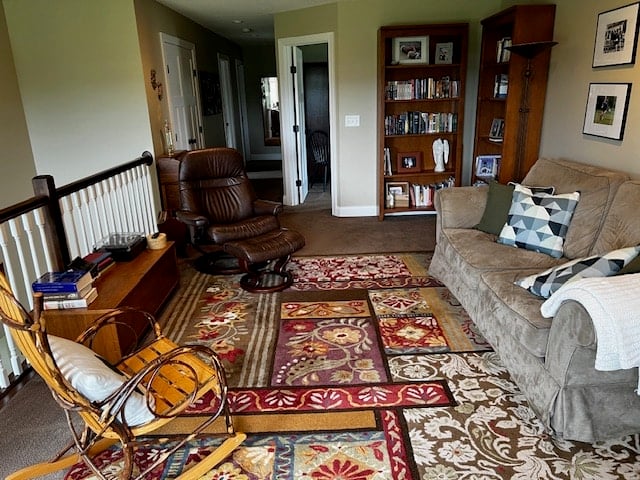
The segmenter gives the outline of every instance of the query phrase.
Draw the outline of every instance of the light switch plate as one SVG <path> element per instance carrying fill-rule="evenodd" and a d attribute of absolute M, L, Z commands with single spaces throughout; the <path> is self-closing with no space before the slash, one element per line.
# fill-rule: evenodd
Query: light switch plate
<path fill-rule="evenodd" d="M 345 127 L 356 127 L 360 126 L 360 116 L 358 115 L 345 115 Z"/>

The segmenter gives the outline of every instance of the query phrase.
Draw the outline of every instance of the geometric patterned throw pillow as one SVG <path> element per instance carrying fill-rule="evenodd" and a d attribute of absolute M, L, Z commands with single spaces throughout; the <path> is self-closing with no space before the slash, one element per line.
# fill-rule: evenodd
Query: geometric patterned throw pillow
<path fill-rule="evenodd" d="M 565 284 L 582 278 L 605 277 L 614 275 L 640 254 L 640 246 L 628 247 L 610 252 L 601 256 L 592 256 L 571 261 L 544 271 L 538 274 L 532 275 L 516 280 L 514 283 L 528 290 L 535 295 L 545 298 L 549 297 Z"/>
<path fill-rule="evenodd" d="M 534 193 L 531 189 L 521 185 L 515 185 L 507 222 L 501 231 L 497 241 L 504 244 L 544 253 L 559 259 L 563 254 L 564 240 L 572 217 L 580 196 L 579 192 L 556 195 L 552 195 L 544 193 Z"/>

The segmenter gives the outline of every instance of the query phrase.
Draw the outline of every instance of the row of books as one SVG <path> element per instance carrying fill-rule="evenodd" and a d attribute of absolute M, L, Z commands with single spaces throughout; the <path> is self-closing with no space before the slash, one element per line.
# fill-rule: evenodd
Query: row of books
<path fill-rule="evenodd" d="M 385 89 L 385 100 L 416 100 L 446 98 L 456 98 L 459 96 L 460 80 L 451 80 L 449 76 L 445 76 L 440 79 L 436 79 L 432 77 L 411 79 L 407 80 L 391 81 L 387 82 Z"/>
<path fill-rule="evenodd" d="M 447 112 L 440 112 L 434 113 L 415 111 L 409 111 L 394 115 L 389 115 L 385 116 L 384 131 L 386 136 L 395 135 L 415 134 L 438 133 L 449 133 L 457 131 L 457 113 Z"/>
<path fill-rule="evenodd" d="M 438 183 L 424 184 L 401 182 L 389 182 L 386 187 L 388 192 L 386 204 L 386 208 L 419 207 L 432 207 L 435 193 L 438 190 L 455 186 L 455 178 L 451 176 L 447 179 Z"/>
<path fill-rule="evenodd" d="M 496 52 L 496 59 L 497 63 L 502 63 L 509 62 L 511 52 L 506 48 L 512 46 L 512 41 L 511 37 L 504 37 L 497 41 Z"/>
<path fill-rule="evenodd" d="M 499 74 L 495 76 L 494 85 L 494 98 L 506 98 L 508 91 L 508 74 Z"/>
<path fill-rule="evenodd" d="M 45 309 L 87 308 L 97 297 L 98 293 L 94 285 L 94 281 L 98 276 L 115 263 L 111 253 L 106 251 L 95 251 L 82 258 L 78 257 L 73 260 L 64 271 L 47 272 L 32 283 L 32 291 L 43 293 Z"/>

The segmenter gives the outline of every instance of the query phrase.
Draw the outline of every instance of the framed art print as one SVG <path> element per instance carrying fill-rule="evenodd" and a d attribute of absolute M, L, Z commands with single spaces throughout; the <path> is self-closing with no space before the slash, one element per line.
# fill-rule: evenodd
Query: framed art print
<path fill-rule="evenodd" d="M 396 167 L 398 173 L 403 173 L 418 172 L 421 170 L 422 158 L 422 151 L 417 151 L 413 152 L 398 153 L 397 158 L 397 163 Z"/>
<path fill-rule="evenodd" d="M 414 37 L 401 37 L 393 38 L 393 63 L 406 64 L 416 63 L 425 64 L 429 62 L 429 55 L 428 36 L 418 36 Z"/>
<path fill-rule="evenodd" d="M 623 136 L 631 88 L 632 83 L 590 83 L 589 89 L 583 131 L 584 135 L 585 134 L 618 140 L 622 140 Z"/>
<path fill-rule="evenodd" d="M 638 28 L 638 15 L 640 3 L 636 3 L 601 13 L 598 15 L 592 67 L 598 67 L 618 65 L 634 64 L 635 60 Z"/>

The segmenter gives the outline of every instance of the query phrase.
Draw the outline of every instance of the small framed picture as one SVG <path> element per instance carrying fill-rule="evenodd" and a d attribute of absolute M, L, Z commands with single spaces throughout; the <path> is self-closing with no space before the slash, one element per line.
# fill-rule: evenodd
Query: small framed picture
<path fill-rule="evenodd" d="M 476 176 L 482 178 L 496 178 L 498 174 L 499 170 L 499 165 L 501 157 L 500 155 L 480 155 L 476 157 Z"/>
<path fill-rule="evenodd" d="M 445 43 L 436 43 L 435 52 L 435 64 L 452 64 L 453 58 L 453 42 L 447 42 Z"/>
<path fill-rule="evenodd" d="M 409 205 L 409 182 L 386 182 L 386 202 L 387 208 L 408 207 Z"/>
<path fill-rule="evenodd" d="M 631 83 L 590 83 L 589 88 L 583 131 L 584 134 L 596 136 L 618 140 L 622 140 L 626 121 L 627 112 L 631 89 Z"/>
<path fill-rule="evenodd" d="M 640 1 L 632 4 L 598 14 L 592 67 L 599 67 L 617 65 L 635 64 L 635 60 L 638 28 L 638 16 Z"/>
<path fill-rule="evenodd" d="M 428 36 L 417 36 L 415 37 L 398 37 L 393 39 L 393 56 L 392 54 L 393 63 L 406 64 L 416 63 L 425 64 L 429 62 Z"/>
<path fill-rule="evenodd" d="M 398 173 L 404 173 L 417 172 L 421 171 L 422 159 L 422 151 L 416 152 L 406 152 L 397 154 L 397 163 L 396 165 Z"/>

